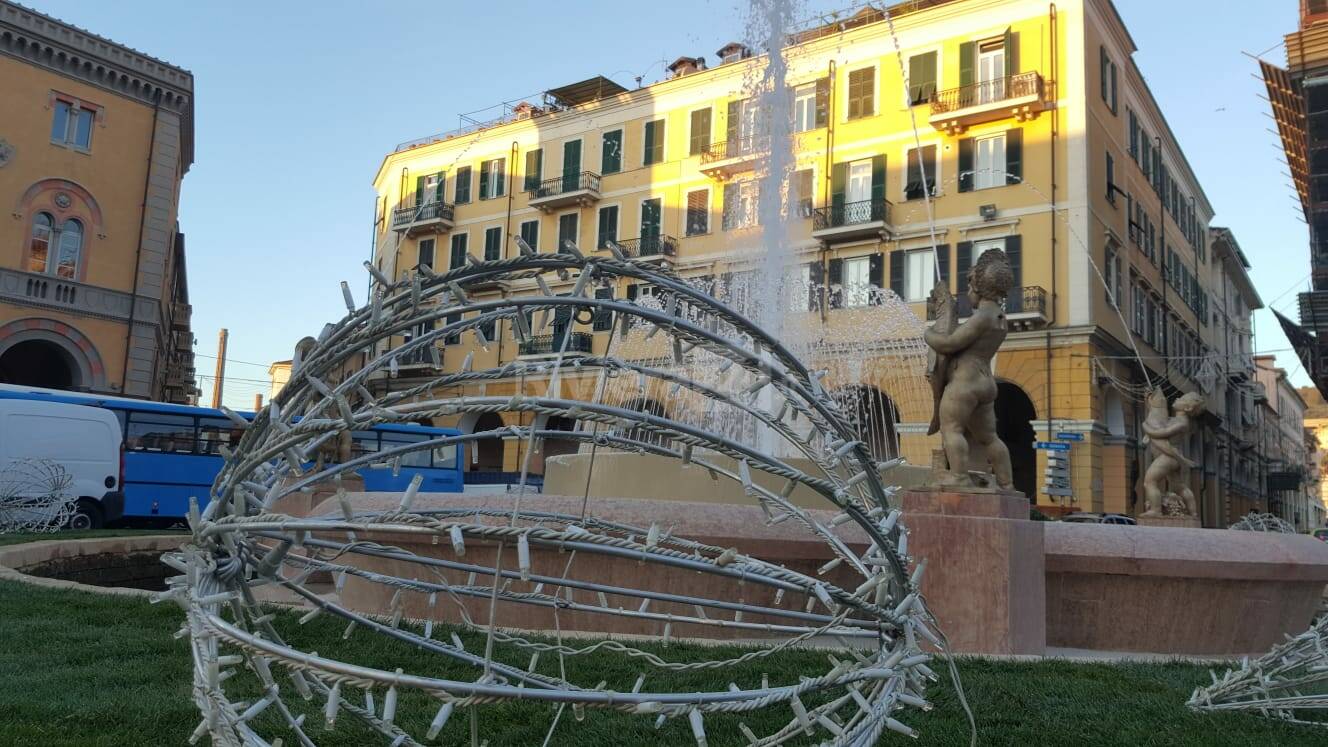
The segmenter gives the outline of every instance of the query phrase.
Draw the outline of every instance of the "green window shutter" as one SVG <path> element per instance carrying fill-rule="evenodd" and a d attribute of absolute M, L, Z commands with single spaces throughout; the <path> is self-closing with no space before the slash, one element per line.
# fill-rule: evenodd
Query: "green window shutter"
<path fill-rule="evenodd" d="M 644 130 L 643 159 L 643 165 L 651 165 L 662 161 L 664 138 L 664 120 L 653 120 L 645 123 Z"/>
<path fill-rule="evenodd" d="M 434 197 L 436 202 L 442 202 L 443 200 L 445 180 L 445 172 L 439 172 L 435 174 L 436 180 L 434 191 L 435 191 Z"/>
<path fill-rule="evenodd" d="M 482 200 L 490 197 L 489 174 L 490 169 L 487 162 L 481 162 L 480 166 L 479 185 L 479 198 Z"/>
<path fill-rule="evenodd" d="M 904 274 L 905 268 L 904 253 L 899 251 L 893 251 L 888 256 L 890 279 L 890 288 L 896 295 L 902 299 L 905 295 L 904 282 Z"/>
<path fill-rule="evenodd" d="M 960 45 L 959 52 L 960 82 L 960 87 L 967 87 L 972 86 L 975 82 L 976 58 L 976 42 L 968 42 Z"/>
<path fill-rule="evenodd" d="M 618 206 L 609 206 L 599 209 L 598 235 L 596 249 L 607 249 L 607 242 L 612 241 L 616 242 L 618 238 L 617 226 L 618 220 Z"/>
<path fill-rule="evenodd" d="M 581 163 L 582 144 L 580 139 L 565 142 L 563 148 L 563 168 L 562 168 L 564 179 L 570 176 L 579 177 L 582 170 Z"/>
<path fill-rule="evenodd" d="M 505 159 L 497 159 L 496 180 L 496 187 L 493 197 L 502 197 L 505 193 L 505 182 L 506 168 Z"/>
<path fill-rule="evenodd" d="M 606 174 L 616 173 L 621 170 L 622 136 L 622 130 L 603 133 L 602 141 L 601 173 Z"/>
<path fill-rule="evenodd" d="M 1111 96 L 1110 102 L 1112 114 L 1116 114 L 1118 107 L 1118 100 L 1117 96 L 1118 90 L 1118 69 L 1116 65 L 1112 63 L 1111 70 L 1111 80 L 1110 84 L 1111 90 L 1110 92 Z"/>
<path fill-rule="evenodd" d="M 1105 46 L 1100 46 L 1100 96 L 1103 102 L 1109 102 L 1108 88 L 1109 84 L 1109 73 L 1108 71 L 1110 63 Z"/>
<path fill-rule="evenodd" d="M 1006 184 L 1012 184 L 1021 183 L 1023 179 L 1022 170 L 1022 130 L 1017 128 L 1006 131 Z"/>
<path fill-rule="evenodd" d="M 484 257 L 486 261 L 491 261 L 501 259 L 502 249 L 502 228 L 495 228 L 486 229 L 485 236 L 485 242 Z"/>
<path fill-rule="evenodd" d="M 521 224 L 520 229 L 520 236 L 531 249 L 537 252 L 539 251 L 538 245 L 539 221 L 529 221 Z"/>
<path fill-rule="evenodd" d="M 457 269 L 463 267 L 466 262 L 467 242 L 468 234 L 454 234 L 451 238 L 450 269 Z"/>
<path fill-rule="evenodd" d="M 724 185 L 722 215 L 722 226 L 723 230 L 728 230 L 734 226 L 739 199 L 739 184 L 730 182 Z"/>
<path fill-rule="evenodd" d="M 459 204 L 468 203 L 470 200 L 470 195 L 472 179 L 472 170 L 470 166 L 466 166 L 458 169 L 455 181 L 454 201 Z"/>
<path fill-rule="evenodd" d="M 416 178 L 415 203 L 416 205 L 420 205 L 424 203 L 425 189 L 425 176 L 421 176 Z"/>
<path fill-rule="evenodd" d="M 704 152 L 709 148 L 711 139 L 711 130 L 712 110 L 708 108 L 691 112 L 690 133 L 690 145 L 689 154 L 695 156 Z"/>
<path fill-rule="evenodd" d="M 829 308 L 834 309 L 842 308 L 843 302 L 842 282 L 843 264 L 843 260 L 837 258 L 829 260 L 829 277 L 828 281 L 829 289 Z"/>
<path fill-rule="evenodd" d="M 1019 74 L 1019 51 L 1018 44 L 1019 34 L 1008 27 L 1004 36 L 1004 52 L 1005 74 L 1007 77 Z"/>
<path fill-rule="evenodd" d="M 815 126 L 818 128 L 827 126 L 829 117 L 830 78 L 820 78 L 816 81 L 815 104 Z"/>
<path fill-rule="evenodd" d="M 729 101 L 727 107 L 726 130 L 727 149 L 731 152 L 736 148 L 739 138 L 742 100 Z"/>
<path fill-rule="evenodd" d="M 886 156 L 883 154 L 872 157 L 872 179 L 871 198 L 873 207 L 882 203 L 885 199 L 886 171 Z"/>
<path fill-rule="evenodd" d="M 641 238 L 657 238 L 661 231 L 661 216 L 662 208 L 660 198 L 641 201 Z"/>
<path fill-rule="evenodd" d="M 909 57 L 909 100 L 911 105 L 916 105 L 928 102 L 933 98 L 936 90 L 936 52 L 930 52 Z"/>
<path fill-rule="evenodd" d="M 848 170 L 849 164 L 845 162 L 833 164 L 831 178 L 831 201 L 832 215 L 837 218 L 842 218 L 845 200 Z"/>
<path fill-rule="evenodd" d="M 972 138 L 964 138 L 959 141 L 958 168 L 959 192 L 969 192 L 973 190 L 974 176 L 973 172 L 974 166 L 974 142 Z M 1007 162 L 1008 160 L 1008 142 L 1007 144 Z"/>
<path fill-rule="evenodd" d="M 1014 284 L 1011 293 L 1017 293 L 1019 289 L 1023 287 L 1022 274 L 1022 238 L 1019 234 L 1005 238 L 1005 252 L 1009 260 L 1014 279 Z"/>
<path fill-rule="evenodd" d="M 959 296 L 965 295 L 968 291 L 968 274 L 973 262 L 972 253 L 972 242 L 964 241 L 957 244 L 956 251 L 957 255 L 956 270 L 956 291 Z"/>
<path fill-rule="evenodd" d="M 822 304 L 822 294 L 824 290 L 824 282 L 825 278 L 824 265 L 819 261 L 808 263 L 810 286 L 808 296 L 808 311 L 819 311 Z"/>
<path fill-rule="evenodd" d="M 884 288 L 884 270 L 883 265 L 884 255 L 878 252 L 869 255 L 869 284 L 873 290 Z M 881 294 L 876 292 L 869 292 L 869 305 L 880 305 L 882 298 Z"/>
<path fill-rule="evenodd" d="M 524 191 L 533 191 L 539 188 L 542 177 L 542 149 L 536 149 L 526 152 Z"/>

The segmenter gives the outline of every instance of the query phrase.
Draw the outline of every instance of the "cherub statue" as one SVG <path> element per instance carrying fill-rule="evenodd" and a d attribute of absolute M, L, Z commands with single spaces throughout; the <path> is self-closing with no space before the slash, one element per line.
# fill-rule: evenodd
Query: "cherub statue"
<path fill-rule="evenodd" d="M 1185 393 L 1171 405 L 1176 414 L 1171 415 L 1165 393 L 1158 387 L 1147 396 L 1148 411 L 1141 427 L 1144 433 L 1144 444 L 1148 446 L 1152 460 L 1144 474 L 1145 516 L 1163 516 L 1169 498 L 1183 505 L 1184 515 L 1195 516 L 1195 499 L 1192 491 L 1183 479 L 1182 472 L 1196 465 L 1182 455 L 1175 444 L 1188 435 L 1191 427 L 1191 418 L 1203 413 L 1205 405 L 1204 397 L 1196 393 Z"/>
<path fill-rule="evenodd" d="M 975 447 L 984 450 L 997 484 L 1006 490 L 1013 487 L 1011 462 L 1007 446 L 997 437 L 994 405 L 997 395 L 997 384 L 991 370 L 991 361 L 1008 333 L 1002 302 L 1015 282 L 1008 258 L 1002 250 L 992 249 L 983 253 L 968 273 L 968 292 L 974 313 L 963 323 L 958 325 L 955 301 L 944 282 L 935 284 L 928 304 L 935 314 L 935 324 L 925 332 L 925 341 L 933 351 L 928 372 L 934 395 L 934 414 L 928 434 L 940 432 L 946 461 L 951 474 L 967 475 L 970 450 Z"/>

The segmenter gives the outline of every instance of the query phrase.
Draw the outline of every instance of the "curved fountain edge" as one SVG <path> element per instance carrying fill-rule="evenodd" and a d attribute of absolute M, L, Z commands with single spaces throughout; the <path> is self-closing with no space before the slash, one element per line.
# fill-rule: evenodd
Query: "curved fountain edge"
<path fill-rule="evenodd" d="M 165 534 L 159 535 L 125 536 L 71 540 L 51 539 L 0 546 L 0 579 L 51 589 L 88 592 L 113 596 L 152 597 L 156 592 L 130 588 L 97 586 L 66 580 L 29 575 L 23 569 L 56 559 L 106 553 L 130 553 L 159 550 L 163 552 L 177 549 L 190 538 L 184 534 Z"/>

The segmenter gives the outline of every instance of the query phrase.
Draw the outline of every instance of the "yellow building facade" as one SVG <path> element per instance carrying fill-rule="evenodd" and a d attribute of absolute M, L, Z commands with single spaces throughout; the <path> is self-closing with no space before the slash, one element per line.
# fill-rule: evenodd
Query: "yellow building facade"
<path fill-rule="evenodd" d="M 1139 393 L 1148 383 L 1210 395 L 1211 413 L 1194 445 L 1194 485 L 1210 525 L 1226 521 L 1217 454 L 1227 398 L 1204 362 L 1218 349 L 1208 301 L 1230 271 L 1209 252 L 1212 210 L 1131 57 L 1134 44 L 1109 0 L 1048 3 L 1017 0 L 954 0 L 896 7 L 891 28 L 880 11 L 867 10 L 840 24 L 802 29 L 785 51 L 794 130 L 789 269 L 815 284 L 805 315 L 832 330 L 860 317 L 866 286 L 893 291 L 925 319 L 924 299 L 938 272 L 957 295 L 965 292 L 967 267 L 986 249 L 1002 248 L 1011 256 L 1018 280 L 1006 306 L 1011 332 L 995 362 L 1001 434 L 1012 449 L 1017 485 L 1046 509 L 1134 513 L 1141 462 Z M 668 80 L 629 91 L 601 77 L 550 91 L 542 102 L 517 104 L 497 120 L 403 144 L 386 156 L 374 180 L 378 201 L 375 265 L 384 275 L 398 279 L 424 263 L 440 273 L 475 258 L 515 257 L 518 236 L 543 253 L 572 240 L 584 252 L 606 251 L 610 239 L 643 262 L 661 262 L 683 278 L 710 281 L 750 272 L 765 258 L 755 214 L 759 173 L 769 154 L 749 93 L 766 60 L 736 44 L 721 49 L 719 65 L 683 56 Z M 929 464 L 939 440 L 925 435 L 932 403 L 894 393 L 884 380 L 866 383 L 891 402 L 899 452 L 913 463 Z M 442 370 L 454 371 L 469 352 L 480 366 L 549 352 L 500 328 L 482 350 L 468 333 L 443 345 Z M 1044 494 L 1045 457 L 1034 444 L 1072 433 L 1069 496 Z M 523 445 L 511 440 L 480 447 L 472 469 L 517 470 Z M 568 321 L 572 352 L 603 353 L 610 334 L 594 324 Z M 404 364 L 399 377 L 409 382 L 435 373 L 431 358 L 419 357 Z M 538 386 L 535 381 L 498 381 L 483 386 L 490 396 Z M 637 289 L 620 286 L 603 292 L 632 300 Z M 493 423 L 457 422 L 465 430 L 487 430 Z M 1233 376 L 1223 355 L 1216 378 Z M 379 388 L 404 387 L 404 382 L 378 380 Z M 490 293 L 524 293 L 520 287 L 499 287 Z M 585 385 L 569 377 L 565 394 Z"/>
<path fill-rule="evenodd" d="M 193 81 L 191 73 L 25 7 L 0 0 L 0 199 L 6 207 L 0 222 L 0 382 L 182 402 L 196 396 L 184 239 L 176 221 L 180 183 L 193 158 Z"/>

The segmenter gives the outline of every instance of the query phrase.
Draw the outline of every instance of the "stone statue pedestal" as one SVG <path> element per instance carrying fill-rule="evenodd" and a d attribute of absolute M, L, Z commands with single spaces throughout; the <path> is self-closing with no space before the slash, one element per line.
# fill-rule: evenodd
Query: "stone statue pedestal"
<path fill-rule="evenodd" d="M 1186 515 L 1159 515 L 1155 516 L 1139 515 L 1136 519 L 1138 526 L 1185 528 L 1203 528 L 1198 516 Z"/>
<path fill-rule="evenodd" d="M 927 562 L 921 589 L 956 653 L 1044 655 L 1046 644 L 1046 608 L 1043 523 L 1029 520 L 1029 503 L 1022 493 L 984 488 L 945 488 L 913 488 L 901 492 L 901 506 L 909 533 L 909 554 Z"/>
<path fill-rule="evenodd" d="M 338 485 L 335 480 L 329 479 L 313 484 L 309 492 L 296 492 L 278 499 L 271 508 L 272 513 L 281 513 L 297 518 L 308 517 L 312 512 L 314 507 L 335 496 Z M 364 480 L 357 474 L 349 473 L 342 476 L 341 487 L 348 493 L 362 493 L 364 489 Z M 290 477 L 285 482 L 293 482 Z"/>

